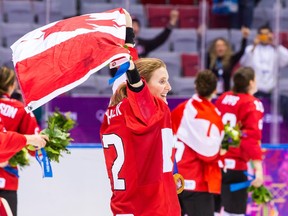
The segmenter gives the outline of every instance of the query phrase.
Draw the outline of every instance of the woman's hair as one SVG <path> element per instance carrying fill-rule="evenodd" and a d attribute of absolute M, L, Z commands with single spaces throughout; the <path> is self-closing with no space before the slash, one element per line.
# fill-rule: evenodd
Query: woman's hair
<path fill-rule="evenodd" d="M 255 74 L 254 70 L 250 67 L 240 67 L 235 73 L 233 77 L 233 80 L 234 84 L 233 89 L 232 87 L 233 92 L 238 93 L 248 93 L 250 84 L 250 81 L 255 79 Z"/>
<path fill-rule="evenodd" d="M 217 78 L 215 74 L 212 71 L 208 70 L 203 70 L 198 73 L 196 78 L 195 83 L 196 90 L 199 96 L 209 98 L 216 89 L 217 85 Z"/>
<path fill-rule="evenodd" d="M 216 52 L 216 42 L 220 40 L 223 41 L 227 48 L 226 52 L 223 57 L 222 60 L 222 64 L 225 69 L 230 63 L 230 59 L 233 54 L 233 52 L 230 44 L 225 38 L 219 37 L 221 38 L 216 38 L 212 43 L 209 49 L 210 62 L 209 69 L 213 70 L 212 69 L 216 63 L 217 57 L 218 59 Z"/>
<path fill-rule="evenodd" d="M 166 67 L 165 63 L 161 60 L 156 58 L 141 58 L 137 60 L 134 63 L 141 77 L 148 83 L 149 83 L 154 71 L 162 67 L 166 68 Z M 111 98 L 110 105 L 111 106 L 117 105 L 118 103 L 122 101 L 122 99 L 127 97 L 127 85 L 125 82 L 118 87 L 116 91 Z"/>
<path fill-rule="evenodd" d="M 15 79 L 15 74 L 13 70 L 8 68 L 4 66 L 0 68 L 0 95 L 2 95 L 8 92 L 9 87 L 14 84 L 16 77 Z"/>

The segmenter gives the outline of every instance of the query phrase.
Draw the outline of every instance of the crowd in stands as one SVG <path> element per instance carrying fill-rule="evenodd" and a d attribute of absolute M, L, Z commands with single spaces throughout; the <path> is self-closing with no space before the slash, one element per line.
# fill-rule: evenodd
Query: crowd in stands
<path fill-rule="evenodd" d="M 192 149 L 178 165 L 182 173 L 186 166 L 184 162 L 192 157 L 196 159 L 203 157 L 206 162 L 213 158 L 210 166 L 202 166 L 200 159 L 193 168 L 197 167 L 196 176 L 184 176 L 185 187 L 184 193 L 179 196 L 182 215 L 195 213 L 195 208 L 189 204 L 198 200 L 197 209 L 201 204 L 201 212 L 194 215 L 215 215 L 214 194 L 220 194 L 226 215 L 244 215 L 246 211 L 247 189 L 234 196 L 230 190 L 230 184 L 246 180 L 247 162 L 252 160 L 255 170 L 255 179 L 251 184 L 257 188 L 263 184 L 263 174 L 261 149 L 259 143 L 261 139 L 262 121 L 264 112 L 262 102 L 253 96 L 258 87 L 258 97 L 270 98 L 277 83 L 281 92 L 288 95 L 288 34 L 285 30 L 288 26 L 288 8 L 286 8 L 286 0 L 281 0 L 280 23 L 280 35 L 273 34 L 274 22 L 271 0 L 240 0 L 226 8 L 216 0 L 211 1 L 189 0 L 136 0 L 120 3 L 115 0 L 94 1 L 90 0 L 45 0 L 41 1 L 23 0 L 2 0 L 1 4 L 0 35 L 0 64 L 13 68 L 10 46 L 24 34 L 36 28 L 57 20 L 69 18 L 78 15 L 100 12 L 119 7 L 125 7 L 134 18 L 129 17 L 129 23 L 126 16 L 126 28 L 130 28 L 130 34 L 126 33 L 126 45 L 133 46 L 135 33 L 135 47 L 140 57 L 147 57 L 134 62 L 130 59 L 130 66 L 127 72 L 128 84 L 122 84 L 112 96 L 108 110 L 111 114 L 122 105 L 121 122 L 111 121 L 110 117 L 106 114 L 100 132 L 103 144 L 107 169 L 110 175 L 115 158 L 108 149 L 112 139 L 121 140 L 121 147 L 125 142 L 134 147 L 134 140 L 150 137 L 151 149 L 158 153 L 151 157 L 150 150 L 145 153 L 140 144 L 138 151 L 144 154 L 145 163 L 141 161 L 135 165 L 145 164 L 142 169 L 148 173 L 140 172 L 139 179 L 143 181 L 141 187 L 126 183 L 129 189 L 125 192 L 124 180 L 111 184 L 113 194 L 111 203 L 113 213 L 120 213 L 116 196 L 122 196 L 120 192 L 133 198 L 134 194 L 129 195 L 127 191 L 143 192 L 143 185 L 147 187 L 142 199 L 148 202 L 144 211 L 153 212 L 159 207 L 157 198 L 167 198 L 162 207 L 166 215 L 179 215 L 179 208 L 172 178 L 172 162 L 164 173 L 161 166 L 155 173 L 155 161 L 163 157 L 162 146 L 166 145 L 162 136 L 154 126 L 158 124 L 160 129 L 171 129 L 165 136 L 172 136 L 172 128 L 166 97 L 172 86 L 171 95 L 193 97 L 174 110 L 174 119 L 179 125 L 173 125 L 174 132 L 180 140 Z M 198 140 L 187 136 L 188 119 L 199 118 L 201 113 L 213 123 L 217 117 L 217 143 L 212 155 L 206 141 L 196 146 Z M 111 95 L 112 90 L 107 81 L 116 73 L 107 66 L 91 76 L 87 81 L 69 92 L 74 95 L 103 94 Z M 241 147 L 225 152 L 222 175 L 217 162 L 220 155 L 219 148 L 223 134 L 224 120 L 228 123 L 240 123 L 245 136 L 241 137 Z M 158 186 L 169 190 L 157 194 L 153 191 L 155 176 L 161 181 L 168 172 L 170 180 L 164 181 Z M 137 168 L 125 158 L 125 172 L 127 181 L 135 182 L 130 170 Z M 11 92 L 3 91 L 2 97 L 6 103 L 15 87 L 15 77 L 13 75 Z M 14 197 L 11 211 L 16 212 L 17 200 L 17 184 L 12 187 Z M 216 112 L 211 100 L 217 94 L 222 94 L 215 103 L 222 115 Z M 196 133 L 198 138 L 203 130 L 199 120 L 199 126 L 191 130 L 191 134 Z M 214 180 L 215 176 L 219 179 L 217 184 L 197 187 L 203 183 Z M 193 110 L 198 107 L 197 114 L 190 112 L 187 118 L 185 109 Z M 173 204 L 170 210 L 165 208 L 165 202 Z M 150 71 L 146 68 L 148 64 L 157 65 Z M 203 178 L 197 179 L 196 187 L 193 179 L 198 178 L 203 170 Z M 200 72 L 202 60 L 207 70 Z M 278 78 L 275 73 L 275 67 L 281 70 Z M 161 148 L 155 151 L 155 139 Z M 139 204 L 139 209 L 143 208 L 142 202 L 132 198 Z M 202 195 L 206 196 L 190 199 L 189 196 Z M 149 204 L 151 193 L 156 199 Z M 200 49 L 205 48 L 204 60 Z M 216 176 L 211 172 L 215 169 L 219 170 Z M 182 116 L 187 123 L 182 125 Z M 274 42 L 278 36 L 280 44 Z M 167 163 L 163 158 L 160 165 Z M 200 22 L 207 17 L 207 23 Z M 233 92 L 229 92 L 233 82 Z M 123 143 L 122 136 L 128 138 Z M 35 118 L 33 127 L 37 127 Z M 209 125 L 207 138 L 211 130 Z M 135 161 L 132 152 L 131 161 Z M 124 157 L 124 150 L 119 156 Z M 45 12 L 48 7 L 51 13 Z M 191 121 L 194 128 L 196 122 Z M 220 182 L 220 174 L 224 180 Z M 231 121 L 226 116 L 233 117 Z M 202 14 L 207 5 L 208 9 Z M 143 115 L 148 109 L 147 116 Z M 245 66 L 237 70 L 238 66 Z M 150 180 L 147 176 L 154 176 Z M 203 209 L 208 212 L 203 214 Z"/>
<path fill-rule="evenodd" d="M 249 1 L 245 0 L 239 0 L 235 10 L 220 12 L 215 9 L 219 1 L 213 0 L 204 1 L 198 0 L 133 0 L 127 1 L 105 0 L 96 1 L 90 0 L 22 0 L 2 0 L 0 6 L 1 13 L 0 22 L 0 64 L 12 67 L 10 46 L 19 38 L 29 31 L 46 24 L 61 19 L 94 12 L 101 12 L 118 7 L 127 8 L 134 19 L 133 27 L 137 28 L 136 43 L 140 56 L 157 57 L 165 62 L 171 75 L 172 95 L 190 95 L 194 92 L 194 88 L 191 84 L 200 68 L 201 62 L 200 56 L 201 40 L 205 40 L 205 47 L 206 51 L 205 66 L 213 70 L 218 77 L 219 62 L 213 53 L 215 48 L 215 43 L 220 37 L 224 46 L 224 64 L 229 60 L 229 67 L 225 66 L 223 77 L 225 84 L 223 90 L 229 89 L 231 74 L 239 65 L 239 61 L 247 46 L 253 44 L 259 27 L 266 25 L 272 30 L 274 26 L 273 9 L 274 1 L 264 0 Z M 111 72 L 107 66 L 80 86 L 70 92 L 80 94 L 84 93 L 99 94 L 111 93 L 111 87 L 107 85 Z M 288 31 L 284 30 L 288 28 L 288 15 L 287 0 L 281 0 L 280 27 L 280 43 L 288 48 Z M 207 28 L 203 28 L 201 13 L 203 2 L 207 3 Z M 47 5 L 50 10 L 50 14 L 46 13 Z M 286 76 L 283 68 L 280 75 Z M 246 30 L 245 37 L 243 33 L 243 25 Z M 149 43 L 148 48 L 142 44 Z M 204 38 L 204 33 L 203 29 L 206 29 Z"/>

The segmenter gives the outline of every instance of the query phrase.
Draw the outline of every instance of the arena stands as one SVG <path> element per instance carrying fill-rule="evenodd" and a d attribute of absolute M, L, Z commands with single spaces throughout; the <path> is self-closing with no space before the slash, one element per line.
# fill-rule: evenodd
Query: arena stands
<path fill-rule="evenodd" d="M 178 89 L 178 85 L 185 86 L 187 76 L 194 77 L 200 66 L 200 48 L 202 31 L 199 0 L 191 0 L 131 0 L 129 5 L 129 10 L 132 16 L 136 17 L 140 20 L 142 28 L 140 34 L 144 38 L 152 38 L 157 35 L 168 22 L 169 18 L 169 14 L 172 8 L 177 8 L 180 12 L 178 26 L 172 33 L 167 41 L 155 51 L 148 55 L 152 57 L 159 57 L 165 61 L 172 76 L 171 81 L 172 87 L 176 89 L 172 94 L 180 95 L 185 93 Z M 8 0 L 2 0 L 0 6 L 1 13 L 0 22 L 0 64 L 11 64 L 11 52 L 9 48 L 15 41 L 26 33 L 48 22 L 48 23 L 73 16 L 95 12 L 100 12 L 119 7 L 127 7 L 127 1 L 105 0 Z M 217 15 L 207 12 L 208 27 L 205 39 L 206 50 L 215 37 L 223 37 L 229 40 L 232 45 L 233 50 L 238 50 L 240 46 L 241 36 L 240 29 L 228 29 L 227 16 L 223 15 Z M 273 2 L 269 0 L 261 0 L 254 11 L 253 28 L 248 40 L 248 44 L 252 43 L 256 33 L 256 28 L 268 22 L 273 27 Z M 108 93 L 108 86 L 103 86 L 102 82 L 106 82 L 109 76 L 109 67 L 102 69 L 100 72 L 92 76 L 92 80 L 71 91 L 72 94 L 85 94 L 85 92 L 99 94 Z M 283 7 L 281 14 L 281 19 L 280 26 L 283 31 L 280 34 L 280 41 L 284 46 L 288 47 L 288 15 L 287 0 L 282 1 Z M 97 89 L 92 87 L 96 81 L 101 84 L 101 88 Z M 47 5 L 50 11 L 48 18 L 46 11 Z M 279 76 L 286 76 L 282 69 Z"/>

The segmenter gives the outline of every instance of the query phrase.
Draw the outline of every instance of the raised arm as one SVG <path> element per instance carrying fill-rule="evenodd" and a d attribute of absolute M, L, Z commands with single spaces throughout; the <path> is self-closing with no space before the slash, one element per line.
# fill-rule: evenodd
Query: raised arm
<path fill-rule="evenodd" d="M 179 13 L 177 10 L 172 10 L 170 13 L 170 19 L 168 25 L 155 37 L 151 39 L 145 39 L 139 38 L 139 42 L 140 40 L 144 45 L 145 43 L 145 52 L 149 53 L 150 52 L 156 49 L 166 42 L 165 41 L 169 38 L 169 37 L 173 29 L 176 25 L 178 21 Z"/>
<path fill-rule="evenodd" d="M 132 91 L 139 91 L 138 87 L 139 88 L 144 85 L 137 70 L 133 62 L 133 59 L 131 59 L 130 62 L 130 66 L 127 72 L 126 73 L 128 81 L 128 85 L 129 85 Z M 134 47 L 134 39 L 135 37 L 132 26 L 132 19 L 129 13 L 125 10 L 126 20 L 126 34 L 125 45 L 130 48 L 133 47 Z"/>
<path fill-rule="evenodd" d="M 234 67 L 239 61 L 245 52 L 245 49 L 247 45 L 247 39 L 250 34 L 250 29 L 246 27 L 242 27 L 241 29 L 242 35 L 241 46 L 239 51 L 233 55 L 231 65 L 232 63 L 232 67 Z"/>

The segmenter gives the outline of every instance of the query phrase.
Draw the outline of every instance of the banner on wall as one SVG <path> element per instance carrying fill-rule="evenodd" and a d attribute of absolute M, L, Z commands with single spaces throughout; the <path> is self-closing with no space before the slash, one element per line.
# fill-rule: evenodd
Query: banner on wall
<path fill-rule="evenodd" d="M 265 206 L 254 204 L 251 200 L 251 195 L 249 198 L 247 208 L 247 216 L 281 216 L 288 215 L 288 171 L 288 149 L 283 148 L 279 149 L 275 148 L 268 148 L 269 149 L 265 149 L 263 165 L 264 171 L 265 186 L 269 189 L 273 196 L 273 202 Z"/>
<path fill-rule="evenodd" d="M 79 143 L 100 143 L 99 133 L 102 120 L 109 102 L 109 97 L 68 97 L 64 96 L 53 99 L 49 106 L 49 111 L 54 111 L 57 106 L 62 112 L 71 111 L 74 118 L 77 122 L 77 126 L 71 131 L 73 139 L 74 137 L 74 142 Z M 270 143 L 270 129 L 272 121 L 272 117 L 269 100 L 262 100 L 265 110 L 264 122 L 263 129 L 263 136 L 262 143 Z M 280 143 L 288 143 L 288 122 L 284 121 L 282 116 L 278 116 L 278 121 L 280 125 Z M 168 98 L 168 102 L 170 109 L 175 108 L 179 103 L 183 102 L 187 98 Z"/>

